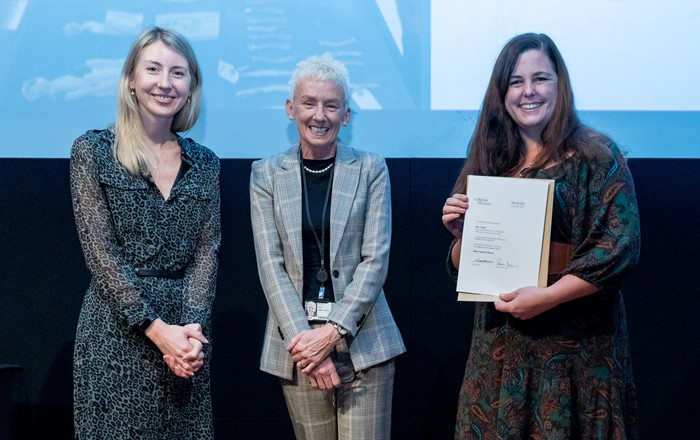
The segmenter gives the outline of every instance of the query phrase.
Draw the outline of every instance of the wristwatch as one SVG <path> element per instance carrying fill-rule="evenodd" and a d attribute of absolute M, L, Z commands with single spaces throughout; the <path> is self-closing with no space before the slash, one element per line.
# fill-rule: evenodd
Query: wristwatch
<path fill-rule="evenodd" d="M 142 321 L 138 324 L 139 329 L 144 333 L 146 332 L 146 331 L 155 320 L 159 319 L 159 316 L 155 313 L 150 313 L 147 318 Z"/>
<path fill-rule="evenodd" d="M 328 321 L 336 330 L 339 334 L 341 338 L 343 338 L 350 332 L 344 328 L 337 323 L 332 321 Z"/>

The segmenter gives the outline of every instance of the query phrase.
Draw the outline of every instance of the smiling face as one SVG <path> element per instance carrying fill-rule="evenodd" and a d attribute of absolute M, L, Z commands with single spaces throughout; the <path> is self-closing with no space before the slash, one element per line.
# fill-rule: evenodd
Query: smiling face
<path fill-rule="evenodd" d="M 347 125 L 350 115 L 350 110 L 346 105 L 346 98 L 342 89 L 333 81 L 322 81 L 312 78 L 304 78 L 297 83 L 292 100 L 286 100 L 286 110 L 289 117 L 296 120 L 296 124 L 299 134 L 303 157 L 320 159 L 331 157 L 335 154 L 336 141 L 341 125 Z"/>
<path fill-rule="evenodd" d="M 556 103 L 558 77 L 550 60 L 544 52 L 533 49 L 522 53 L 519 57 L 509 81 L 509 86 L 505 96 L 504 102 L 507 112 L 517 125 L 523 136 L 536 141 L 540 141 L 542 132 L 552 116 Z"/>
<path fill-rule="evenodd" d="M 184 57 L 166 46 L 163 42 L 158 40 L 147 46 L 142 50 L 130 80 L 129 86 L 135 93 L 138 103 L 139 110 L 144 127 L 165 122 L 169 127 L 173 117 L 184 107 L 190 94 L 191 79 L 189 65 Z"/>

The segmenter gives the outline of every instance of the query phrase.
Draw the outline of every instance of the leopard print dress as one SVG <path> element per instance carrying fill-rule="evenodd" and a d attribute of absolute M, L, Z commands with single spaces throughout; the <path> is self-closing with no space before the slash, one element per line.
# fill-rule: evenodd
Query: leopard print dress
<path fill-rule="evenodd" d="M 111 130 L 96 130 L 85 133 L 74 142 L 71 154 L 70 178 L 75 219 L 86 262 L 92 278 L 83 302 L 77 329 L 74 356 L 74 419 L 76 436 L 81 439 L 213 439 L 209 360 L 211 355 L 211 344 L 204 345 L 205 363 L 201 370 L 190 379 L 177 378 L 167 367 L 158 348 L 139 330 L 139 324 L 153 312 L 169 324 L 200 323 L 210 341 L 212 303 L 214 299 L 220 235 L 219 161 L 213 152 L 189 139 L 178 137 L 183 165 L 169 197 L 166 201 L 150 177 L 136 177 L 125 171 L 115 159 L 112 150 L 114 136 Z M 135 268 L 184 271 L 183 278 L 137 277 Z"/>

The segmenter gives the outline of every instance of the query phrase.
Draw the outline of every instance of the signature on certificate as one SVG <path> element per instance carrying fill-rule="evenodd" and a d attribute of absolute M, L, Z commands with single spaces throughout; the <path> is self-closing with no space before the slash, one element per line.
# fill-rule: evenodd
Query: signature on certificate
<path fill-rule="evenodd" d="M 517 268 L 518 266 L 509 262 L 510 261 L 505 261 L 500 258 L 496 260 L 496 267 L 499 268 L 508 269 L 513 268 Z"/>

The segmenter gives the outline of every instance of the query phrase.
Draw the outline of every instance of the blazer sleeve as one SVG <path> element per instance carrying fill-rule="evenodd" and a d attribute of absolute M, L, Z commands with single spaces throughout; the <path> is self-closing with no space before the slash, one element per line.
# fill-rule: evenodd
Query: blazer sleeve
<path fill-rule="evenodd" d="M 388 169 L 384 159 L 376 155 L 369 155 L 370 161 L 366 173 L 367 185 L 366 189 L 367 193 L 363 222 L 363 233 L 359 249 L 360 259 L 352 274 L 352 278 L 329 316 L 329 320 L 336 322 L 355 336 L 371 311 L 382 289 L 387 277 L 392 228 L 391 223 L 391 193 Z M 346 256 L 340 254 L 341 259 Z"/>
<path fill-rule="evenodd" d="M 280 330 L 280 336 L 284 339 L 286 335 L 293 337 L 303 330 L 310 329 L 302 304 L 300 297 L 286 269 L 285 252 L 276 220 L 274 189 L 274 174 L 275 164 L 269 160 L 253 162 L 252 166 L 250 182 L 251 216 L 257 264 L 262 287 L 270 310 Z"/>

